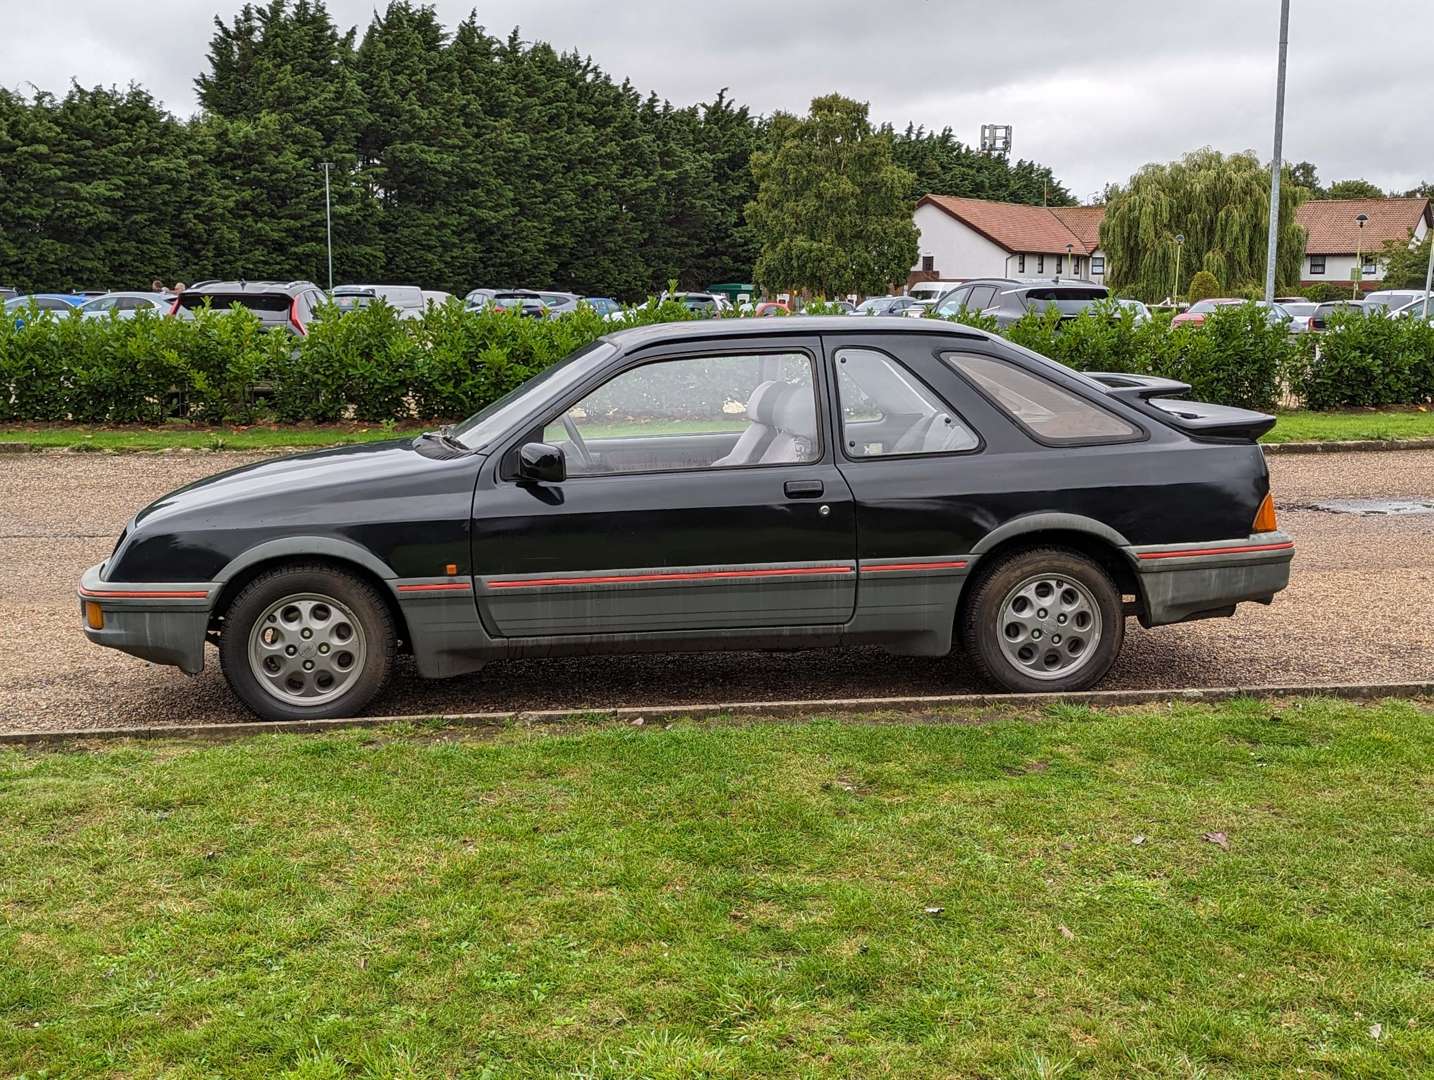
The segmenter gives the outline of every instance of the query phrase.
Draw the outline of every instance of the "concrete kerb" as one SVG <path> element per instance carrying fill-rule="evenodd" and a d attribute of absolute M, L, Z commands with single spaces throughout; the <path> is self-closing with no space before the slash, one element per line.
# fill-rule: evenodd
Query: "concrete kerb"
<path fill-rule="evenodd" d="M 837 714 L 914 712 L 936 708 L 1036 707 L 1060 703 L 1104 707 L 1160 703 L 1212 703 L 1238 698 L 1330 697 L 1351 700 L 1434 698 L 1434 681 L 1395 683 L 1369 683 L 1199 688 L 1172 690 L 1120 690 L 1026 694 L 985 694 L 710 703 L 691 705 L 661 705 L 444 714 L 394 715 L 327 720 L 191 724 L 129 728 L 91 729 L 0 733 L 0 746 L 39 746 L 76 743 L 171 739 L 226 740 L 261 734 L 307 734 L 380 728 L 400 724 L 421 724 L 453 728 L 501 728 L 521 724 L 558 723 L 580 715 L 594 715 L 609 719 L 653 721 L 726 717 L 770 718 Z"/>
<path fill-rule="evenodd" d="M 1355 440 L 1261 444 L 1266 455 L 1335 453 L 1344 452 L 1419 450 L 1434 450 L 1434 438 L 1411 438 L 1398 440 Z"/>

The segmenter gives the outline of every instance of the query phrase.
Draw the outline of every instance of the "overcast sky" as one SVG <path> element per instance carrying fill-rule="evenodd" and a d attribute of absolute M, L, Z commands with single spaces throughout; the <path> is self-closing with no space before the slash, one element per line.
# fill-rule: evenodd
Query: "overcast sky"
<path fill-rule="evenodd" d="M 949 0 L 689 3 L 682 0 L 544 0 L 540 3 L 490 0 L 477 6 L 481 20 L 493 34 L 519 26 L 523 37 L 590 54 L 608 73 L 681 104 L 708 99 L 721 87 L 757 111 L 802 110 L 813 95 L 835 91 L 869 102 L 874 120 L 952 127 L 961 140 L 976 143 L 982 122 L 1013 124 L 1015 155 L 1043 162 L 1082 200 L 1149 161 L 1167 160 L 1201 145 L 1271 154 L 1279 0 L 1199 0 L 1195 2 L 1028 0 Z M 1404 189 L 1434 176 L 1429 120 L 1434 94 L 1430 0 L 1293 0 L 1284 157 L 1315 162 L 1323 182 L 1360 175 L 1386 188 Z M 66 0 L 57 8 L 30 0 L 0 0 L 0 82 L 12 88 L 64 91 L 71 76 L 84 85 L 140 83 L 179 114 L 196 110 L 193 80 L 201 69 L 216 14 L 227 19 L 241 6 L 238 0 Z M 329 0 L 328 7 L 342 27 L 369 23 L 374 0 Z M 438 0 L 435 6 L 450 29 L 474 6 L 473 0 Z"/>

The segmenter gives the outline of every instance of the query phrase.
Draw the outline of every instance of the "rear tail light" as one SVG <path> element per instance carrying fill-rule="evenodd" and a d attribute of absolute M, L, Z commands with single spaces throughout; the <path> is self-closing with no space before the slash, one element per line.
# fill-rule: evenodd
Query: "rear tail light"
<path fill-rule="evenodd" d="M 1278 525 L 1272 495 L 1267 493 L 1260 505 L 1253 523 L 1253 532 L 1257 534 L 1277 531 Z"/>
<path fill-rule="evenodd" d="M 298 299 L 296 296 L 291 303 L 289 316 L 292 324 L 297 333 L 301 335 L 305 335 L 306 331 L 299 317 L 298 310 Z"/>

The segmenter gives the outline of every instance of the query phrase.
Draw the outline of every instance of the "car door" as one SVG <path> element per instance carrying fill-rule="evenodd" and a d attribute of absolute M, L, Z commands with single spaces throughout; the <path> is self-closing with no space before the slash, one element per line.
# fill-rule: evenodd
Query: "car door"
<path fill-rule="evenodd" d="M 481 615 L 489 632 L 502 637 L 558 637 L 627 634 L 691 635 L 732 629 L 836 626 L 848 622 L 855 606 L 855 523 L 850 491 L 834 463 L 818 339 L 761 337 L 653 350 L 636 359 L 618 357 L 600 382 L 576 389 L 499 453 L 481 476 L 472 511 L 475 588 Z M 520 481 L 515 458 L 523 443 L 555 443 L 565 454 L 569 472 L 560 483 Z"/>

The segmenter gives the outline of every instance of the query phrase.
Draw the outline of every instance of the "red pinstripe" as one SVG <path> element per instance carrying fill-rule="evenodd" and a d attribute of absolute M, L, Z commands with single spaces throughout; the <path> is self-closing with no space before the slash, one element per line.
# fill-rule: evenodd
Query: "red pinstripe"
<path fill-rule="evenodd" d="M 968 564 L 964 561 L 951 561 L 916 563 L 905 563 L 870 565 L 863 565 L 861 569 L 864 573 L 890 571 L 908 571 L 965 568 Z"/>
<path fill-rule="evenodd" d="M 722 571 L 702 571 L 553 578 L 489 581 L 488 588 L 522 588 L 590 584 L 603 584 L 700 580 L 836 574 L 849 574 L 853 572 L 852 567 L 838 566 L 823 566 Z"/>
<path fill-rule="evenodd" d="M 81 596 L 96 599 L 160 599 L 179 598 L 202 599 L 207 598 L 209 594 L 205 591 L 147 590 L 89 590 L 81 587 L 78 591 Z"/>
<path fill-rule="evenodd" d="M 1194 549 L 1148 552 L 1138 553 L 1138 559 L 1145 560 L 1209 556 L 1284 550 L 1288 550 L 1294 547 L 1293 541 L 1272 544 L 1235 546 L 1203 549 Z"/>
<path fill-rule="evenodd" d="M 398 592 L 408 592 L 471 591 L 471 583 L 464 582 L 460 583 L 445 583 L 411 584 L 397 586 Z"/>

